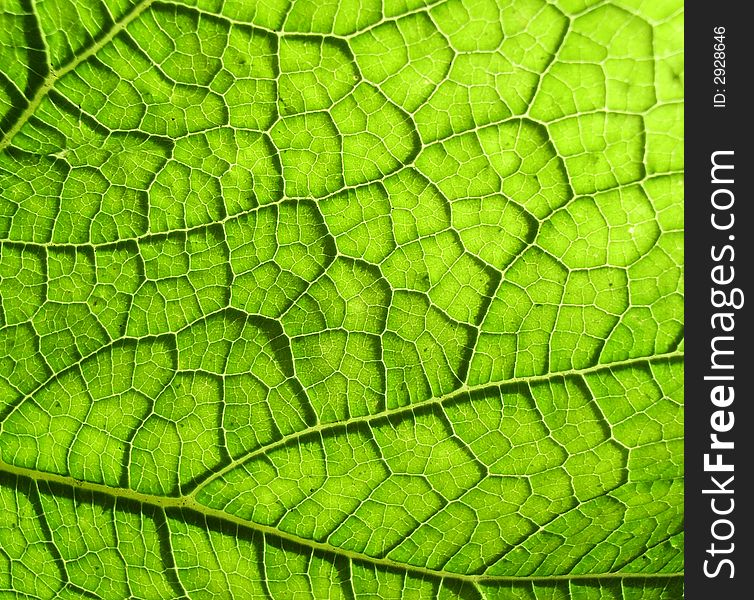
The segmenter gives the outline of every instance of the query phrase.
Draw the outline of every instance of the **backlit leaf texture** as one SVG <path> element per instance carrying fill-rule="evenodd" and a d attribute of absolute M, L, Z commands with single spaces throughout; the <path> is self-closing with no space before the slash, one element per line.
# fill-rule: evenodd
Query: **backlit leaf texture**
<path fill-rule="evenodd" d="M 2 0 L 0 26 L 0 599 L 198 599 L 678 600 L 683 596 L 682 3 L 677 0 L 174 0 Z"/>

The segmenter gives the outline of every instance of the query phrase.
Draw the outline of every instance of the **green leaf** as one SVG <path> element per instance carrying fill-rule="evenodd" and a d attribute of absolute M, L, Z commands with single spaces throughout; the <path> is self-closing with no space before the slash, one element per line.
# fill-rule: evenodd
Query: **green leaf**
<path fill-rule="evenodd" d="M 261 0 L 5 0 L 0 18 L 0 567 L 0 598 L 293 599 L 679 600 L 683 573 L 682 118 L 683 101 L 682 4 L 676 0 L 654 2 L 573 0 Z"/>

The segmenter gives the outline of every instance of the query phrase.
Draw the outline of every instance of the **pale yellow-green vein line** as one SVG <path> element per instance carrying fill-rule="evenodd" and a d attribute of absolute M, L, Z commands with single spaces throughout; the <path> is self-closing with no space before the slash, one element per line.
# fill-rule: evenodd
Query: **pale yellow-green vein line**
<path fill-rule="evenodd" d="M 7 464 L 0 459 L 0 471 L 15 476 L 30 479 L 35 482 L 42 482 L 62 485 L 70 488 L 107 497 L 113 500 L 122 499 L 162 509 L 187 510 L 206 518 L 222 521 L 242 528 L 288 541 L 298 546 L 344 557 L 348 559 L 392 569 L 397 569 L 435 578 L 466 581 L 478 584 L 488 584 L 512 582 L 539 582 L 607 580 L 664 580 L 683 577 L 682 572 L 659 573 L 614 573 L 572 574 L 545 576 L 510 576 L 468 575 L 402 563 L 386 558 L 377 558 L 361 553 L 347 550 L 325 543 L 298 537 L 272 527 L 245 520 L 229 513 L 203 505 L 190 497 L 166 497 L 147 494 L 129 489 L 113 487 L 101 484 L 83 481 L 70 477 Z"/>
<path fill-rule="evenodd" d="M 547 373 L 542 375 L 521 377 L 475 386 L 463 386 L 445 395 L 408 405 L 389 409 L 376 413 L 333 422 L 315 425 L 288 435 L 238 457 L 197 485 L 198 486 L 187 494 L 193 497 L 203 488 L 212 482 L 219 479 L 245 462 L 258 456 L 263 455 L 309 435 L 345 429 L 350 425 L 369 423 L 393 416 L 411 413 L 420 410 L 425 410 L 427 406 L 439 405 L 471 393 L 497 388 L 524 385 L 554 380 L 565 377 L 582 376 L 592 373 L 608 371 L 625 367 L 645 364 L 684 357 L 684 352 L 674 351 L 666 353 L 591 366 L 586 368 Z"/>

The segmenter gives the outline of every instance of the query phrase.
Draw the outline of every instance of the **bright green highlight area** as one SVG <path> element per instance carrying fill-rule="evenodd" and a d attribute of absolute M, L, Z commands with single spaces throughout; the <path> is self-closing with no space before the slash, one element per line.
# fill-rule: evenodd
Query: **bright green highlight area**
<path fill-rule="evenodd" d="M 0 495 L 0 598 L 206 599 L 679 600 L 683 593 L 683 4 L 576 0 L 191 0 L 7 0 L 0 15 Z"/>

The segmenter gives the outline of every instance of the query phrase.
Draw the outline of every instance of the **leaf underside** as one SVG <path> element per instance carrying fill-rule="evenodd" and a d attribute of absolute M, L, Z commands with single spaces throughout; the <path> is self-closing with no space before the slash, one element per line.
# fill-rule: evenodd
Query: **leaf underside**
<path fill-rule="evenodd" d="M 0 18 L 0 539 L 0 598 L 286 599 L 371 598 L 543 600 L 681 600 L 683 564 L 683 149 L 682 2 L 573 0 L 225 0 L 5 0 Z"/>

